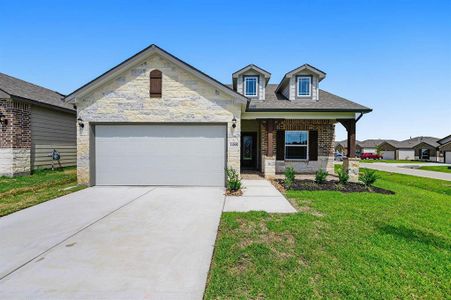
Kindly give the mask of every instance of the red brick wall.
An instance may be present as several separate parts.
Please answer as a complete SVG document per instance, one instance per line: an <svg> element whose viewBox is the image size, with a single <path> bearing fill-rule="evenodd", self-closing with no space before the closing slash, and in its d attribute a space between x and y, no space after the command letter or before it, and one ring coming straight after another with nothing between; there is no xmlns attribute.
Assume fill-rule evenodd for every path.
<svg viewBox="0 0 451 300"><path fill-rule="evenodd" d="M26 103L21 102L8 99L0 99L0 111L5 117L7 121L7 125L1 125L0 132L0 148L31 148L31 105Z"/></svg>
<svg viewBox="0 0 451 300"><path fill-rule="evenodd" d="M335 126L335 120L277 120L275 126L275 130L318 130L318 156L333 156L334 150ZM261 124L261 151L262 155L266 155L267 143L266 121L262 121ZM273 150L276 154L276 133L273 136Z"/></svg>

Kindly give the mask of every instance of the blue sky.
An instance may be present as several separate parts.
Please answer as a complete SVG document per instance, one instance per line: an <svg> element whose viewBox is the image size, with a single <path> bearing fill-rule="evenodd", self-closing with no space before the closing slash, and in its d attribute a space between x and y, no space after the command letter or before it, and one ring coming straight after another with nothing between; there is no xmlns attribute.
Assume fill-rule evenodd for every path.
<svg viewBox="0 0 451 300"><path fill-rule="evenodd" d="M254 63L271 72L273 83L278 83L286 72L304 63L312 64L327 73L326 79L321 82L321 88L375 109L359 121L357 135L359 139L374 138L387 138L404 139L410 136L444 136L451 133L451 1L338 1L209 1L2 1L2 24L0 28L0 71L67 94L152 43L156 44L222 82L229 83L233 72L247 64ZM337 139L345 138L345 129L337 125Z"/></svg>

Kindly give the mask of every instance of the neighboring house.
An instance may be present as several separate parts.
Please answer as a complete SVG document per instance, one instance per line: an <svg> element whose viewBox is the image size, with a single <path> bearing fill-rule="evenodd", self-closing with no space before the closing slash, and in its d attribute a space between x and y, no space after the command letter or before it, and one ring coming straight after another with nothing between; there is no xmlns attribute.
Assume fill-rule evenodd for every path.
<svg viewBox="0 0 451 300"><path fill-rule="evenodd" d="M29 174L31 170L39 168L48 168L52 166L52 160L49 155L55 148L60 154L62 159L54 166L67 166L76 164L76 112L72 105L63 101L64 96L56 92L21 80L4 74L0 72L0 176L11 176Z"/></svg>
<svg viewBox="0 0 451 300"><path fill-rule="evenodd" d="M359 144L361 148L361 153L377 153L377 149L379 145L380 145L387 140L379 139L366 139L368 140L360 141Z"/></svg>
<svg viewBox="0 0 451 300"><path fill-rule="evenodd" d="M437 141L437 142L440 146L438 147L440 152L443 154L443 161L446 163L451 164L451 134L447 136Z"/></svg>
<svg viewBox="0 0 451 300"><path fill-rule="evenodd" d="M284 171L287 166L293 166L297 172L313 172L321 168L333 172L334 130L336 122L342 123L347 129L351 147L350 155L354 155L356 121L371 109L320 89L320 82L327 76L324 72L306 64L286 73L279 84L269 84L271 73L254 65L247 66L232 74L232 87L223 84L160 48L152 45L91 81L67 96L66 100L77 105L79 123L78 134L78 179L80 184L99 185L197 185L225 186L225 168L260 170L267 178Z"/></svg>
<svg viewBox="0 0 451 300"><path fill-rule="evenodd" d="M441 145L440 144L436 142L440 139L432 137L431 137L419 137L415 139L419 140L413 148L415 152L415 159L417 160L421 160L437 162L441 162L443 158L437 148Z"/></svg>
<svg viewBox="0 0 451 300"><path fill-rule="evenodd" d="M439 145L437 142L438 138L430 137L422 137L420 136L401 141L388 140L380 145L380 148L383 152L383 158L389 160L415 160L438 161L442 161L443 159L440 153L437 149Z"/></svg>
<svg viewBox="0 0 451 300"><path fill-rule="evenodd" d="M347 140L342 140L344 141L336 141L335 144L335 151L340 153L346 155L348 147L347 146ZM356 140L356 156L360 156L362 149L360 145L360 141Z"/></svg>

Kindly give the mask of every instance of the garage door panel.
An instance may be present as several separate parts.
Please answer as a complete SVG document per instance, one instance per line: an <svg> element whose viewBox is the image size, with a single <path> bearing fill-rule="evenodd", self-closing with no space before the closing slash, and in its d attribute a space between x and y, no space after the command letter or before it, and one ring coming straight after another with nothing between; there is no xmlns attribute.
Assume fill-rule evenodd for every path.
<svg viewBox="0 0 451 300"><path fill-rule="evenodd" d="M224 186L224 177L226 138L226 125L97 125L96 130L96 184L101 185L191 185Z"/></svg>

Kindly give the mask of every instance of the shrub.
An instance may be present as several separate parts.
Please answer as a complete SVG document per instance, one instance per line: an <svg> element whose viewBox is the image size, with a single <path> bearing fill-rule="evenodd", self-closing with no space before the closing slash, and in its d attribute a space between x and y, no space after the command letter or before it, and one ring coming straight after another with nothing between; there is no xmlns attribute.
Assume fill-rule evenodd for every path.
<svg viewBox="0 0 451 300"><path fill-rule="evenodd" d="M337 173L339 181L339 183L344 185L348 183L349 179L349 174L345 171L343 167L341 167L337 169Z"/></svg>
<svg viewBox="0 0 451 300"><path fill-rule="evenodd" d="M291 188L294 183L295 179L295 172L293 167L289 166L290 167L285 168L284 174L285 178L284 183L286 188L289 189Z"/></svg>
<svg viewBox="0 0 451 300"><path fill-rule="evenodd" d="M375 182L378 178L378 177L375 170L365 169L363 169L363 171L359 176L359 181L363 183L366 187L371 187Z"/></svg>
<svg viewBox="0 0 451 300"><path fill-rule="evenodd" d="M232 192L240 190L242 185L241 180L238 173L235 169L231 168L227 168L226 170L227 180L227 190L232 191Z"/></svg>
<svg viewBox="0 0 451 300"><path fill-rule="evenodd" d="M325 182L328 175L329 175L328 172L322 169L321 169L317 171L315 175L315 182L319 184L323 183Z"/></svg>

